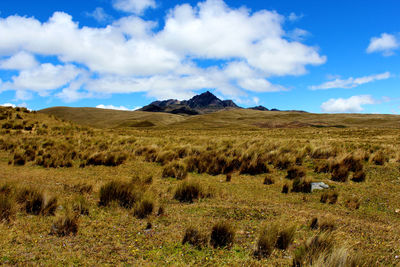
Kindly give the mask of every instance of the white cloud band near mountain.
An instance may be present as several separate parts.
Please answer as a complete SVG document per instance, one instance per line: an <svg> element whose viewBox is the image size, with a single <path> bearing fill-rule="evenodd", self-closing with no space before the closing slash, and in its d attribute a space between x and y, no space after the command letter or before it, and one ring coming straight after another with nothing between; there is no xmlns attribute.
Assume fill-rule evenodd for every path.
<svg viewBox="0 0 400 267"><path fill-rule="evenodd" d="M334 99L334 98L330 99L322 104L320 109L324 112L331 113L354 113L361 112L364 110L363 105L367 105L374 104L377 102L369 95L361 95L357 96L353 96L347 99L341 98Z"/></svg>
<svg viewBox="0 0 400 267"><path fill-rule="evenodd" d="M386 72L379 74L373 75L356 78L351 77L347 79L337 79L323 83L324 84L313 86L311 86L310 89L315 90L323 90L337 88L349 89L352 88L357 87L364 84L376 81L381 80L389 79L391 76L390 72Z"/></svg>
<svg viewBox="0 0 400 267"><path fill-rule="evenodd" d="M97 105L96 108L105 109L117 110L126 111L134 111L140 109L140 107L135 107L137 108L130 109L124 106L119 106L109 105L99 104L101 105Z"/></svg>
<svg viewBox="0 0 400 267"><path fill-rule="evenodd" d="M12 16L0 19L0 54L3 59L1 67L16 70L17 74L0 85L0 92L6 90L16 90L16 96L29 96L36 93L42 96L57 96L68 102L86 97L105 96L117 93L141 92L156 98L185 98L195 95L194 90L203 89L216 89L217 93L236 100L246 96L246 92L274 92L286 89L282 86L271 84L269 78L275 76L300 75L305 74L307 66L324 64L327 58L319 54L318 49L288 37L289 33L284 30L285 17L274 11L263 10L252 12L245 8L231 8L221 0L207 0L194 6L187 4L178 5L169 11L162 29L157 28L158 23L131 14L114 21L105 27L81 27L69 14L57 12L45 23L31 17ZM135 14L153 6L154 1L136 0L118 0L113 2L115 8ZM21 61L22 56L28 59L23 65ZM35 62L40 55L40 64ZM207 67L201 61L208 61ZM48 56L50 62L44 62ZM59 59L55 64L54 58Z"/></svg>

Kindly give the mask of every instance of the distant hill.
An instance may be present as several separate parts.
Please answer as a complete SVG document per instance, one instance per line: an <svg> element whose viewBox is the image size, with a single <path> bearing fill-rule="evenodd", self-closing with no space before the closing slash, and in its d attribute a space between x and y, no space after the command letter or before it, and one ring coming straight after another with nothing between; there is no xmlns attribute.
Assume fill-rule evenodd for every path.
<svg viewBox="0 0 400 267"><path fill-rule="evenodd" d="M125 111L105 109L95 108L54 107L41 110L38 112L56 116L56 117L80 124L99 128L142 127L163 126L178 122L185 119L185 117L179 115L164 113L159 113L136 111Z"/></svg>
<svg viewBox="0 0 400 267"><path fill-rule="evenodd" d="M151 112L162 112L176 114L194 115L210 113L221 110L232 109L236 109L240 108L231 100L221 100L212 93L208 91L206 92L195 96L189 100L185 100L181 101L173 99L162 101L157 101L153 102L146 106L140 109L140 111Z"/></svg>
<svg viewBox="0 0 400 267"><path fill-rule="evenodd" d="M269 111L269 109L261 105L253 107L251 107L247 108L249 109L263 111Z"/></svg>
<svg viewBox="0 0 400 267"><path fill-rule="evenodd" d="M273 111L264 111L238 108L194 116L183 115L158 112L128 111L111 110L95 108L86 108L52 107L38 112L56 116L56 117L83 125L92 126L98 128L148 128L171 129L207 129L220 128L233 129L244 128L248 129L263 128L297 128L302 127L325 128L340 128L355 127L382 128L386 127L391 128L400 128L400 116L396 115L372 114L317 114L301 112Z"/></svg>

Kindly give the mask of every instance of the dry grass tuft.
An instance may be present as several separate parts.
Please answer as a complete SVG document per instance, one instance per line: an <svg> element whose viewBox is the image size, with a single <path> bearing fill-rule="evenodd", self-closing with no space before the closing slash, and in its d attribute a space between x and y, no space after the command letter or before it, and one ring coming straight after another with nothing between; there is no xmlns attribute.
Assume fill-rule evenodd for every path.
<svg viewBox="0 0 400 267"><path fill-rule="evenodd" d="M181 163L177 162L173 162L164 167L162 174L162 177L166 178L169 177L175 178L181 180L185 179L187 176L187 170L185 166Z"/></svg>
<svg viewBox="0 0 400 267"><path fill-rule="evenodd" d="M358 198L354 196L349 198L348 198L345 203L345 205L347 208L355 210L355 209L359 209L361 203L360 202L359 198Z"/></svg>
<svg viewBox="0 0 400 267"><path fill-rule="evenodd" d="M306 178L297 178L295 179L294 179L292 187L292 192L298 192L307 193L311 193L311 183L312 183L310 179Z"/></svg>
<svg viewBox="0 0 400 267"><path fill-rule="evenodd" d="M234 241L235 233L235 232L231 224L225 221L221 222L219 222L214 225L211 232L210 239L210 243L214 248L223 247L227 247L227 248L231 247Z"/></svg>
<svg viewBox="0 0 400 267"><path fill-rule="evenodd" d="M141 199L141 195L140 188L135 188L136 184L128 183L117 181L111 181L101 187L100 192L100 197L99 206L108 206L111 202L116 201L121 207L128 208L132 208L137 201Z"/></svg>
<svg viewBox="0 0 400 267"><path fill-rule="evenodd" d="M136 204L135 208L134 209L134 216L138 218L139 219L143 219L149 216L153 212L154 208L154 204L152 200L147 199L143 199L143 200Z"/></svg>
<svg viewBox="0 0 400 267"><path fill-rule="evenodd" d="M66 236L75 235L77 234L79 225L78 224L78 216L69 213L60 217L55 221L51 227L51 229L50 234L59 236L60 237Z"/></svg>
<svg viewBox="0 0 400 267"><path fill-rule="evenodd" d="M297 178L301 178L305 176L306 174L304 169L300 167L295 166L291 166L287 171L287 173L286 178L291 180Z"/></svg>
<svg viewBox="0 0 400 267"><path fill-rule="evenodd" d="M352 179L350 179L354 182L364 182L366 179L366 175L364 171L359 171L354 173Z"/></svg>
<svg viewBox="0 0 400 267"><path fill-rule="evenodd" d="M332 252L335 242L332 234L328 233L322 233L317 235L312 238L308 239L305 243L296 250L293 261L293 266L299 267L302 266L314 266L313 264L322 256L328 255Z"/></svg>
<svg viewBox="0 0 400 267"><path fill-rule="evenodd" d="M274 178L269 175L267 175L264 179L263 184L268 185L274 184L275 182Z"/></svg>
<svg viewBox="0 0 400 267"><path fill-rule="evenodd" d="M371 160L375 165L381 165L383 166L387 161L388 163L389 159L387 155L384 151L380 150L378 151L372 155Z"/></svg>
<svg viewBox="0 0 400 267"><path fill-rule="evenodd" d="M207 235L206 235L202 233L196 228L192 226L189 226L185 231L185 233L182 242L183 245L187 243L198 248L202 248L206 246L208 242L208 240Z"/></svg>
<svg viewBox="0 0 400 267"><path fill-rule="evenodd" d="M15 211L14 202L8 197L4 194L0 194L0 222L10 222L11 220L15 215Z"/></svg>
<svg viewBox="0 0 400 267"><path fill-rule="evenodd" d="M323 192L321 195L320 202L323 203L334 204L336 203L338 199L338 195L340 195L335 191L330 191L328 192Z"/></svg>
<svg viewBox="0 0 400 267"><path fill-rule="evenodd" d="M190 181L183 181L183 182L179 184L174 194L174 199L175 199L181 202L188 202L192 204L193 200L201 198L206 196L204 190L200 184L196 182Z"/></svg>
<svg viewBox="0 0 400 267"><path fill-rule="evenodd" d="M274 224L267 227L265 227L261 230L257 243L256 248L253 255L259 259L269 257L273 251L277 240L278 232L278 225Z"/></svg>

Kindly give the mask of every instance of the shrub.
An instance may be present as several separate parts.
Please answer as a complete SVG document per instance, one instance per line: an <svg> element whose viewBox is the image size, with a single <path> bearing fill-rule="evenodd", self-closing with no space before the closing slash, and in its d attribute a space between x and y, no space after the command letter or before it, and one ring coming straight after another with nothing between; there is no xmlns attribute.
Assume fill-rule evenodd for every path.
<svg viewBox="0 0 400 267"><path fill-rule="evenodd" d="M338 193L334 191L329 191L331 192L323 192L321 196L320 201L322 203L335 204L337 202L338 198Z"/></svg>
<svg viewBox="0 0 400 267"><path fill-rule="evenodd" d="M281 193L287 194L289 191L289 185L288 184L284 184L284 187L283 185Z"/></svg>
<svg viewBox="0 0 400 267"><path fill-rule="evenodd" d="M354 173L352 179L350 179L354 182L361 182L365 181L366 177L366 176L365 172L361 170L361 171L356 172Z"/></svg>
<svg viewBox="0 0 400 267"><path fill-rule="evenodd" d="M274 224L268 227L264 227L261 231L257 242L256 249L254 252L254 257L255 255L258 259L265 258L266 258L270 256L274 248L277 241L278 232L278 228L276 224Z"/></svg>
<svg viewBox="0 0 400 267"><path fill-rule="evenodd" d="M14 206L13 203L10 198L3 194L0 194L0 222L10 222L11 218L14 216L15 212Z"/></svg>
<svg viewBox="0 0 400 267"><path fill-rule="evenodd" d="M99 206L105 206L109 205L112 201L117 201L120 206L126 208L131 208L141 197L140 191L135 189L133 184L116 181L111 181L101 187L100 192L100 197Z"/></svg>
<svg viewBox="0 0 400 267"><path fill-rule="evenodd" d="M301 178L305 176L306 173L305 173L304 169L296 166L291 166L287 171L287 173L286 178L289 179Z"/></svg>
<svg viewBox="0 0 400 267"><path fill-rule="evenodd" d="M279 231L277 237L276 244L275 242L275 247L282 250L286 250L293 241L294 236L296 229L296 227L294 226L289 226Z"/></svg>
<svg viewBox="0 0 400 267"><path fill-rule="evenodd" d="M322 233L317 235L312 238L308 239L305 243L296 250L293 261L293 267L308 266L312 266L322 255L326 255L331 253L334 246L334 240L332 235L328 233Z"/></svg>
<svg viewBox="0 0 400 267"><path fill-rule="evenodd" d="M208 241L207 238L207 236L201 233L200 232L200 231L192 226L190 226L185 230L185 234L183 238L182 243L183 245L187 243L194 246L198 248L201 248L206 246Z"/></svg>
<svg viewBox="0 0 400 267"><path fill-rule="evenodd" d="M371 161L376 165L384 165L387 161L388 163L389 159L387 155L381 150L378 151L372 155Z"/></svg>
<svg viewBox="0 0 400 267"><path fill-rule="evenodd" d="M175 199L181 202L188 202L192 203L194 199L198 199L204 196L205 195L203 191L203 189L199 183L193 182L189 182L185 181L181 183L180 183L177 188L174 195L174 199Z"/></svg>
<svg viewBox="0 0 400 267"><path fill-rule="evenodd" d="M154 205L153 201L146 199L144 199L135 206L134 211L134 216L135 216L139 219L143 219L150 215L153 211L154 207Z"/></svg>
<svg viewBox="0 0 400 267"><path fill-rule="evenodd" d="M213 226L210 237L210 243L214 248L221 247L230 247L233 243L235 235L235 232L232 226L227 222L218 222Z"/></svg>
<svg viewBox="0 0 400 267"><path fill-rule="evenodd" d="M274 181L273 177L272 177L268 175L264 178L263 184L268 185L274 184L275 181Z"/></svg>
<svg viewBox="0 0 400 267"><path fill-rule="evenodd" d="M297 178L293 180L292 192L296 192L311 193L311 180L310 180L306 178Z"/></svg>
<svg viewBox="0 0 400 267"><path fill-rule="evenodd" d="M51 228L50 234L52 234L56 235L60 237L72 235L76 235L78 231L78 216L71 214L67 214L57 219L53 224Z"/></svg>
<svg viewBox="0 0 400 267"><path fill-rule="evenodd" d="M349 174L349 172L347 168L342 166L338 168L336 168L334 169L331 175L331 180L339 182L346 182L348 178Z"/></svg>
<svg viewBox="0 0 400 267"><path fill-rule="evenodd" d="M175 178L181 180L186 178L187 176L187 170L183 164L175 162L173 162L164 167L162 174L162 177L167 178L165 177L170 177Z"/></svg>

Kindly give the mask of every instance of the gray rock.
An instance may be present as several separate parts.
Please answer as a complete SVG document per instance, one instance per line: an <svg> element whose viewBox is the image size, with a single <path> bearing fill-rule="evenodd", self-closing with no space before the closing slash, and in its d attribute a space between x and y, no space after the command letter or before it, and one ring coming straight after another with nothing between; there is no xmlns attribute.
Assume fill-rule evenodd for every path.
<svg viewBox="0 0 400 267"><path fill-rule="evenodd" d="M328 189L329 187L329 185L328 185L323 182L315 182L311 183L311 191L317 190L321 190Z"/></svg>

